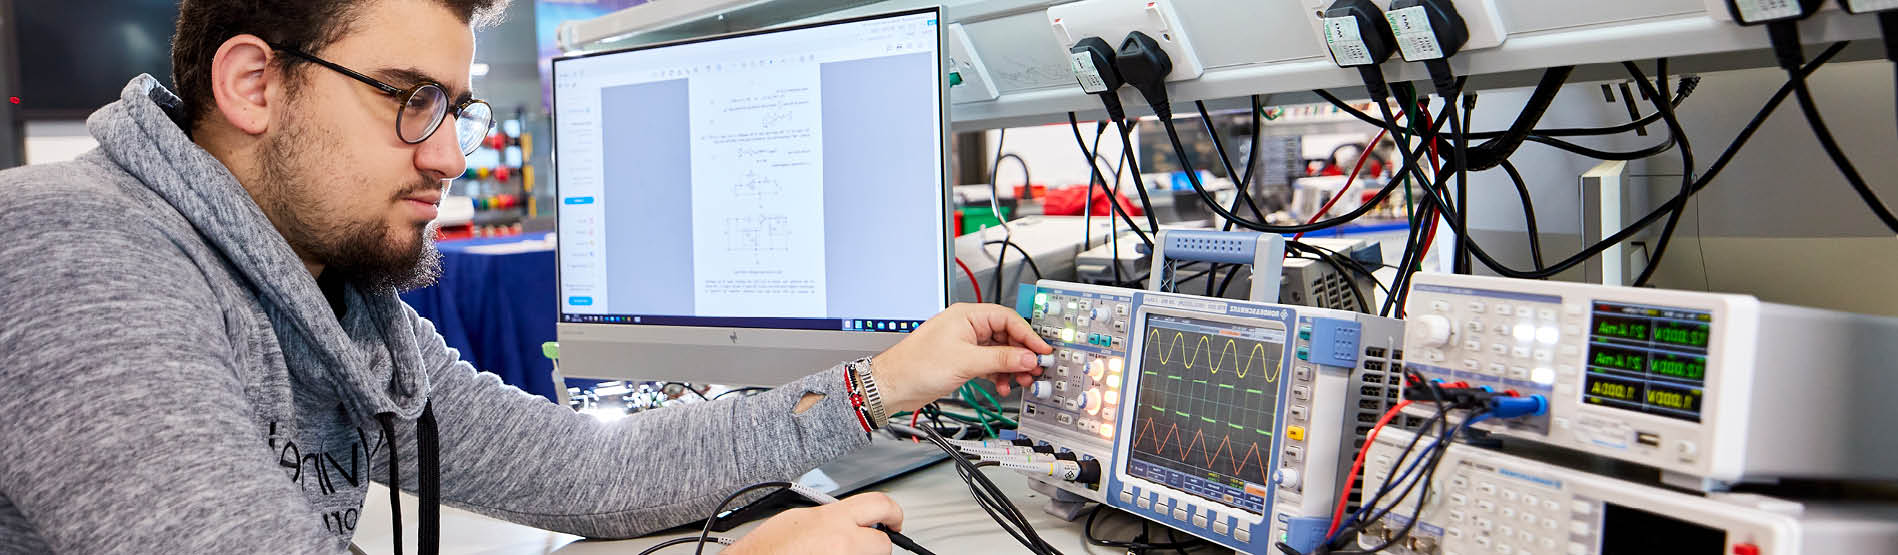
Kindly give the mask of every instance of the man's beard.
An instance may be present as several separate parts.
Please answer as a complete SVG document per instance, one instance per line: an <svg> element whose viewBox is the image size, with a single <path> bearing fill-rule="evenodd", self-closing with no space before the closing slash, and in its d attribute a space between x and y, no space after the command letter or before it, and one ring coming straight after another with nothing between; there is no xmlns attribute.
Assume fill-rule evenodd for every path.
<svg viewBox="0 0 1898 555"><path fill-rule="evenodd" d="M434 243L437 229L435 222L390 230L385 224L381 210L370 220L348 220L348 214L337 213L322 200L321 182L303 161L329 157L322 146L338 144L329 133L304 127L301 121L291 120L279 134L266 140L261 150L261 187L270 192L260 205L293 249L350 283L369 291L391 288L402 292L433 285L439 279L441 256ZM421 190L440 189L439 182L418 176L418 183L405 188L391 202Z"/></svg>

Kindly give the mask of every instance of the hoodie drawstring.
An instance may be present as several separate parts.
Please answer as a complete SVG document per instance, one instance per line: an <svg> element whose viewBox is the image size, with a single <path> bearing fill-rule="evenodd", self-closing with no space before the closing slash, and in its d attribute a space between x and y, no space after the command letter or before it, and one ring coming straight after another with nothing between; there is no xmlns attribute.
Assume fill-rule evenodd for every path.
<svg viewBox="0 0 1898 555"><path fill-rule="evenodd" d="M417 492L420 499L420 516L418 552L425 555L439 554L440 528L440 491L439 442L437 421L432 410L432 403L426 403L416 429L418 474ZM397 446L393 413L381 413L376 415L385 435L388 452L389 498L393 528L394 554L401 555L403 547L403 529L399 495L401 490L399 450Z"/></svg>

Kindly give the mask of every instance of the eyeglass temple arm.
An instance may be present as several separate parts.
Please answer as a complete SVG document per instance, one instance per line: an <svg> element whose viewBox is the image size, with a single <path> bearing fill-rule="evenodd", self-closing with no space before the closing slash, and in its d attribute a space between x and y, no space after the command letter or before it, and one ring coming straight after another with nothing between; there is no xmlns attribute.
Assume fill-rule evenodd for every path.
<svg viewBox="0 0 1898 555"><path fill-rule="evenodd" d="M280 48L278 50L297 57L323 66L374 87L393 96L401 96L405 91L392 86L342 66L303 52L294 49Z"/></svg>

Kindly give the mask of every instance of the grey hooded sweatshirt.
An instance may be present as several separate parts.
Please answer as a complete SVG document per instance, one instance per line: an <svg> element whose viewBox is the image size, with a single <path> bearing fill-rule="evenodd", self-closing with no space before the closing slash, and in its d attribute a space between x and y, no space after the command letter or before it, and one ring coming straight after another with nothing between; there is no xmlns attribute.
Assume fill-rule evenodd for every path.
<svg viewBox="0 0 1898 555"><path fill-rule="evenodd" d="M87 122L100 147L71 162L0 171L0 553L339 553L348 547L371 479L387 483L390 444L394 446L402 489L417 488L417 421L428 404L439 431L439 493L442 503L514 522L589 537L629 537L703 518L720 498L749 483L791 478L868 442L847 400L840 366L756 396L646 412L606 424L511 387L473 368L392 291L341 286L339 314L292 250L225 166L188 139L175 119L179 100L149 76L139 76ZM825 395L815 406L796 414L793 407L806 392Z"/></svg>

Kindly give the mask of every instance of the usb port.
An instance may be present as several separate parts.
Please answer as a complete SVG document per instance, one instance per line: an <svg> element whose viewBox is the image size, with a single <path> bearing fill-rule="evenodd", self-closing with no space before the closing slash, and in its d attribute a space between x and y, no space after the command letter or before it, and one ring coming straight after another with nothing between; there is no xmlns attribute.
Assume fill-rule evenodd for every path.
<svg viewBox="0 0 1898 555"><path fill-rule="evenodd" d="M1661 443L1659 436L1656 434L1644 432L1637 432L1637 442L1643 445L1654 447L1659 447Z"/></svg>
<svg viewBox="0 0 1898 555"><path fill-rule="evenodd" d="M1375 411L1379 411L1383 409L1382 402L1377 399L1365 399L1360 401L1360 408L1366 410Z"/></svg>
<svg viewBox="0 0 1898 555"><path fill-rule="evenodd" d="M1356 419L1360 422L1376 422L1379 418L1379 414L1369 413L1359 413Z"/></svg>
<svg viewBox="0 0 1898 555"><path fill-rule="evenodd" d="M1375 397L1384 394L1383 387L1376 385L1368 385L1366 386L1361 386L1360 393L1362 396L1371 397Z"/></svg>
<svg viewBox="0 0 1898 555"><path fill-rule="evenodd" d="M1382 371L1384 367L1383 361L1367 360L1363 364L1363 369L1370 370Z"/></svg>
<svg viewBox="0 0 1898 555"><path fill-rule="evenodd" d="M1390 358L1394 360L1401 360L1404 358L1404 354L1402 350L1398 349L1399 350L1393 350L1392 354Z"/></svg>
<svg viewBox="0 0 1898 555"><path fill-rule="evenodd" d="M1369 357L1382 358L1386 357L1386 350L1381 347L1367 347L1364 354Z"/></svg>

